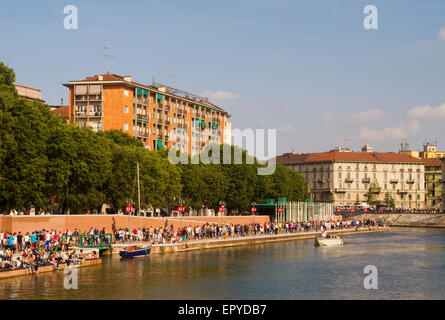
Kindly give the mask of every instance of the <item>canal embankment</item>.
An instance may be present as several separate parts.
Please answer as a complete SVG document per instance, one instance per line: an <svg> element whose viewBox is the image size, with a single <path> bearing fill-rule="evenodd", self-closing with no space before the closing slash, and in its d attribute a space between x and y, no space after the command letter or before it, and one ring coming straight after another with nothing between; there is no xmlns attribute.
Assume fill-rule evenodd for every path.
<svg viewBox="0 0 445 320"><path fill-rule="evenodd" d="M432 227L445 228L445 214L436 214L418 213L420 214L412 213L400 213L380 214L368 213L354 216L355 219L367 220L366 219L384 220L386 225L390 226L401 227Z"/></svg>
<svg viewBox="0 0 445 320"><path fill-rule="evenodd" d="M0 279L12 278L14 277L30 275L34 275L29 269L25 268L9 270L4 270L0 271ZM40 273L44 273L53 272L59 270L63 271L67 267L67 263L61 263L57 268L56 264L53 265L39 266L37 275ZM96 259L86 260L78 264L75 268L80 268L93 266L102 264L102 260L100 257ZM71 264L70 268L73 265Z"/></svg>
<svg viewBox="0 0 445 320"><path fill-rule="evenodd" d="M269 243L294 240L313 239L321 234L321 232L309 232L287 233L267 235L250 236L215 239L196 240L173 244L156 244L152 245L151 254L163 254L201 250L223 248L239 246L246 246ZM390 227L373 227L370 228L346 229L329 231L327 234L343 236L354 234L360 234L380 232L386 232L390 231ZM111 249L111 253L118 254L120 250L133 244L114 244Z"/></svg>

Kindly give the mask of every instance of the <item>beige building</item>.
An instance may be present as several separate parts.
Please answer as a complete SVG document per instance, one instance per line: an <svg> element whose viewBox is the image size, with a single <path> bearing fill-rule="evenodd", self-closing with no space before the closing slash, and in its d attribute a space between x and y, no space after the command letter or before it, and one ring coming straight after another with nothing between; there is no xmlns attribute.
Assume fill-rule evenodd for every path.
<svg viewBox="0 0 445 320"><path fill-rule="evenodd" d="M22 98L31 101L36 100L41 102L45 102L42 98L41 91L40 89L30 88L32 87L27 87L22 85L14 84L18 94L20 98Z"/></svg>
<svg viewBox="0 0 445 320"><path fill-rule="evenodd" d="M336 206L350 206L368 201L366 194L371 191L375 205L385 205L385 197L387 193L394 199L396 208L425 208L425 168L424 161L405 154L397 153L384 153L372 152L370 145L365 145L361 152L354 152L347 149L341 149L320 153L301 154L289 153L277 157L277 162L298 171L305 179L313 196L313 200L319 202L332 202Z"/></svg>

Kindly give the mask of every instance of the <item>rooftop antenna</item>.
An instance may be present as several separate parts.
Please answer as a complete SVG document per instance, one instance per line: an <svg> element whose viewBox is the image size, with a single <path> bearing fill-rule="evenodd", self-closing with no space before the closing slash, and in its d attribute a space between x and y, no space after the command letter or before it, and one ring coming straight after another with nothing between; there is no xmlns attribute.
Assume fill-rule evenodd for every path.
<svg viewBox="0 0 445 320"><path fill-rule="evenodd" d="M109 75L110 71L109 73L109 68L108 59L110 58L114 58L114 56L109 53L110 47L108 47L106 42L110 40L106 39L104 39L104 47L105 53L101 53L101 55L103 55L105 60L106 68L108 70L106 70Z"/></svg>
<svg viewBox="0 0 445 320"><path fill-rule="evenodd" d="M346 149L348 149L347 144L348 144L348 140L347 135L345 132L344 139L345 142L344 147Z"/></svg>
<svg viewBox="0 0 445 320"><path fill-rule="evenodd" d="M65 82L61 81L59 82L60 86L60 90L59 90L61 98L60 96L60 106L63 106L63 96L62 98L63 92L63 87L64 89L63 84Z"/></svg>

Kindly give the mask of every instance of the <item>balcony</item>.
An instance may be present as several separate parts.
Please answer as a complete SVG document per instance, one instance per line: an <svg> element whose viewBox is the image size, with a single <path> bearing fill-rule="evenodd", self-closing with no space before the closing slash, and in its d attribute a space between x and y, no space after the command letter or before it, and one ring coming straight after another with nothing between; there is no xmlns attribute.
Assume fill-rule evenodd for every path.
<svg viewBox="0 0 445 320"><path fill-rule="evenodd" d="M364 183L370 183L370 178L363 178L362 181Z"/></svg>
<svg viewBox="0 0 445 320"><path fill-rule="evenodd" d="M336 193L346 193L346 189L340 188L335 188L334 191Z"/></svg>
<svg viewBox="0 0 445 320"><path fill-rule="evenodd" d="M138 137L148 137L149 135L148 131L146 130L135 130L135 135Z"/></svg>
<svg viewBox="0 0 445 320"><path fill-rule="evenodd" d="M398 179L390 179L390 183L394 183L394 184L398 183Z"/></svg>
<svg viewBox="0 0 445 320"><path fill-rule="evenodd" d="M346 179L345 177L345 182L349 183L353 182L353 179L349 177L347 177Z"/></svg>
<svg viewBox="0 0 445 320"><path fill-rule="evenodd" d="M408 179L407 178L406 183L410 184L414 184L415 183L414 179Z"/></svg>
<svg viewBox="0 0 445 320"><path fill-rule="evenodd" d="M371 191L373 192L371 193L378 194L381 192L381 188L379 187L375 188Z"/></svg>
<svg viewBox="0 0 445 320"><path fill-rule="evenodd" d="M407 194L408 192L408 190L404 189L398 189L397 192L399 194Z"/></svg>
<svg viewBox="0 0 445 320"><path fill-rule="evenodd" d="M89 95L88 97L89 101L101 101L102 99L100 95Z"/></svg>
<svg viewBox="0 0 445 320"><path fill-rule="evenodd" d="M146 123L147 125L148 121L148 115L146 114L142 114L144 113L140 114L138 113L136 118L137 118L138 121L142 122L142 121Z"/></svg>
<svg viewBox="0 0 445 320"><path fill-rule="evenodd" d="M75 113L75 117L87 117L87 112L78 111L76 112Z"/></svg>
<svg viewBox="0 0 445 320"><path fill-rule="evenodd" d="M102 117L102 112L100 111L93 111L89 113L89 117L93 118Z"/></svg>

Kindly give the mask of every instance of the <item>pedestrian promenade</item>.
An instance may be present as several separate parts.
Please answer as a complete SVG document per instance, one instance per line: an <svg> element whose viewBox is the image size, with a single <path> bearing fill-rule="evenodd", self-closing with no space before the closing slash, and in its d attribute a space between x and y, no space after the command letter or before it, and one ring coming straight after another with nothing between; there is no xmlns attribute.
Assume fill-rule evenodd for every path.
<svg viewBox="0 0 445 320"><path fill-rule="evenodd" d="M152 246L151 254L160 254L210 249L248 245L260 244L303 239L313 239L321 234L321 231L305 231L307 232L287 233L252 235L226 238L210 239L194 240L184 241L180 243L154 244ZM386 232L390 231L389 227L374 226L372 227L366 227L351 229L345 229L328 231L327 234L338 235L348 235L362 233ZM125 247L137 244L149 244L150 242L142 241L144 242L134 242L123 244L116 244L112 245L112 253L117 254Z"/></svg>

